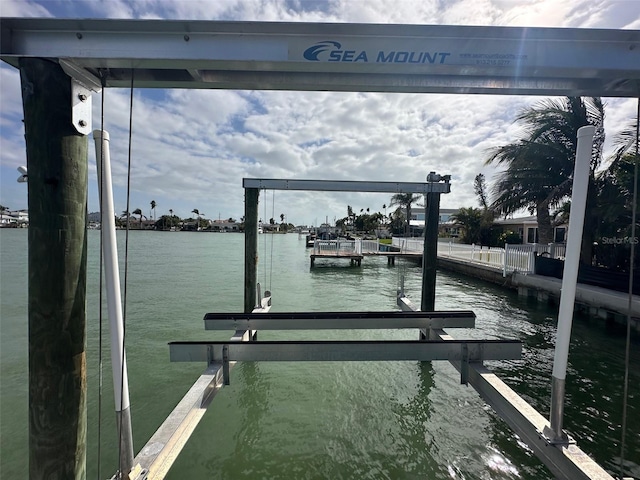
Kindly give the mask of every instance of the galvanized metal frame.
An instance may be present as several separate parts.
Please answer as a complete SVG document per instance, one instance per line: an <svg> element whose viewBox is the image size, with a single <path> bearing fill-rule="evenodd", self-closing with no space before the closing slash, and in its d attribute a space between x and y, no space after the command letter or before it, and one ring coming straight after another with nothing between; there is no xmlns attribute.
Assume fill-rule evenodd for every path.
<svg viewBox="0 0 640 480"><path fill-rule="evenodd" d="M488 360L511 360L521 358L522 345L520 341L510 340L454 340L446 342L434 341L342 340L344 341L270 341L248 342L207 341L169 342L170 362L201 362L214 363L228 361L266 361L289 362L324 361L428 361L439 360L481 362Z"/></svg>
<svg viewBox="0 0 640 480"><path fill-rule="evenodd" d="M480 395L498 414L548 468L557 479L572 480L614 480L607 472L576 445L569 435L570 443L563 445L550 443L543 433L550 422L486 367L480 363L452 361L451 363ZM429 339L448 343L456 340L442 329L431 329L425 332ZM397 302L403 311L418 311L417 307L399 291Z"/></svg>
<svg viewBox="0 0 640 480"><path fill-rule="evenodd" d="M362 192L394 193L413 193L418 194L439 193L450 193L450 184L448 181L442 182L391 182L357 181L319 180L310 180L251 178L243 178L243 188L249 188L275 190L321 191Z"/></svg>
<svg viewBox="0 0 640 480"><path fill-rule="evenodd" d="M137 88L207 88L456 93L551 95L585 95L634 98L640 95L640 30L557 29L521 28L231 22L31 19L0 18L0 59L16 67L21 57L51 58L60 62L70 76L92 91L104 87L128 87L135 75ZM452 363L515 429L558 478L612 478L576 446L547 445L540 432L549 423L480 364L474 363L467 344L461 344ZM194 428L214 394L221 387L220 370L228 378L235 347L222 345L222 366L213 362L135 460L150 466L138 472L138 477L161 478ZM434 46L428 55L440 61L363 63L345 61L348 52L369 51L389 47L393 58L419 50L424 45ZM305 51L330 38L344 47L340 63L305 57ZM432 325L428 335L448 344L452 338ZM238 340L250 336L238 331ZM399 187L392 192L410 192Z"/></svg>
<svg viewBox="0 0 640 480"><path fill-rule="evenodd" d="M133 75L138 88L197 88L455 93L479 94L554 95L636 97L640 89L640 30L626 30L464 26L257 22L234 22L143 20L0 18L0 58L16 67L19 57L61 58L83 78L103 78L106 87L129 87Z"/></svg>

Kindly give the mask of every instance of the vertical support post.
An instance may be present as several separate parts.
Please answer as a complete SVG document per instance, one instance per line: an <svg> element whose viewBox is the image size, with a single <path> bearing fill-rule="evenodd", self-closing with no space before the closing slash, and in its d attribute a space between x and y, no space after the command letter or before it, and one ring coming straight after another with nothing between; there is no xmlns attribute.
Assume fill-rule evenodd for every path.
<svg viewBox="0 0 640 480"><path fill-rule="evenodd" d="M244 313L251 313L256 304L257 273L258 257L258 211L259 189L251 188L245 188L245 271L244 294Z"/></svg>
<svg viewBox="0 0 640 480"><path fill-rule="evenodd" d="M109 138L108 132L104 131L104 138L100 130L94 130L93 135L95 144L98 182L100 196L101 228L108 311L110 323L111 357L115 407L119 442L119 468L122 476L128 474L133 467L134 449L132 434L131 418L127 367L124 342L124 326L122 308L116 237L115 220L110 159Z"/></svg>
<svg viewBox="0 0 640 480"><path fill-rule="evenodd" d="M86 384L86 286L87 240L86 226L88 171L88 140L72 126L71 80L57 63L37 58L20 58L20 69L28 170L28 204L30 219L28 247L29 397L29 478L46 478L54 472L58 478L81 479L86 478L86 429L87 425Z"/></svg>
<svg viewBox="0 0 640 480"><path fill-rule="evenodd" d="M435 305L436 273L439 217L440 193L429 192L426 196L426 211L425 220L423 256L422 285L421 311L435 311ZM426 332L422 331L420 335L421 339L427 337Z"/></svg>
<svg viewBox="0 0 640 480"><path fill-rule="evenodd" d="M508 257L508 250L509 244L507 243L505 243L504 250L504 260L503 273L503 277L506 277L507 273Z"/></svg>
<svg viewBox="0 0 640 480"><path fill-rule="evenodd" d="M546 433L552 443L567 443L567 436L563 431L563 419L565 382L575 298L580 254L586 206L591 155L595 126L584 126L579 129L577 135L578 139L573 181L570 219L559 310L551 389L550 428Z"/></svg>

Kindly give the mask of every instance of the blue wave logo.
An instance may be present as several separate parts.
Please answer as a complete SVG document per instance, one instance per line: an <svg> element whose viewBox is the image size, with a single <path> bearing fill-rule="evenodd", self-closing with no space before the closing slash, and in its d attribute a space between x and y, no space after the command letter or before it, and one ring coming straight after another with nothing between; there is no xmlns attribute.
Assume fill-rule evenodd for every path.
<svg viewBox="0 0 640 480"><path fill-rule="evenodd" d="M324 41L316 44L312 46L305 50L303 54L304 58L310 61L319 61L318 55L331 49L331 50L336 49L341 50L341 44L337 42L333 41Z"/></svg>

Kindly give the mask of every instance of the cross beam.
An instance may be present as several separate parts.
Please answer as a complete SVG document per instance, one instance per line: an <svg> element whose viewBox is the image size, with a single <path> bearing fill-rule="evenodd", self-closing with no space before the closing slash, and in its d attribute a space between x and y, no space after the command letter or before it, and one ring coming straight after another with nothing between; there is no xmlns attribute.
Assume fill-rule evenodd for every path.
<svg viewBox="0 0 640 480"><path fill-rule="evenodd" d="M358 341L295 341L221 342L203 341L185 342L170 342L170 361L175 362L205 362L209 363L228 361L407 361L427 361L440 360L481 362L486 360L521 359L522 344L518 341L510 340L457 340L448 342L434 341Z"/></svg>
<svg viewBox="0 0 640 480"><path fill-rule="evenodd" d="M261 22L240 22L92 19L0 18L0 57L17 68L20 57L34 57L58 60L69 74L85 85L99 88L102 78L106 87L129 87L133 77L138 88L174 88L353 91L585 96L636 97L640 90L640 30L624 30L426 25L403 25Z"/></svg>
<svg viewBox="0 0 640 480"><path fill-rule="evenodd" d="M243 178L243 188L278 190L326 191L357 192L398 193L414 193L418 194L439 193L450 193L450 185L448 181L442 182L392 182L358 181L320 180L315 180L303 179L299 180L287 179L277 179Z"/></svg>
<svg viewBox="0 0 640 480"><path fill-rule="evenodd" d="M389 329L412 328L474 328L476 315L471 311L408 312L396 311L392 312L306 312L284 313L208 313L204 316L205 330L307 330L342 329Z"/></svg>

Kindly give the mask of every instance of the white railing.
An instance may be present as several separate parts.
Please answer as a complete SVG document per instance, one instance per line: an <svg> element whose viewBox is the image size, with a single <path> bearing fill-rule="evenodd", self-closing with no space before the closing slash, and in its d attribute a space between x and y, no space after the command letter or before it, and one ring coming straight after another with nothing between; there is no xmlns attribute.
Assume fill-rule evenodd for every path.
<svg viewBox="0 0 640 480"><path fill-rule="evenodd" d="M505 277L510 272L535 273L535 256L545 253L552 258L563 258L565 253L565 244L551 244L547 245L537 244L514 245L506 244L504 248L496 247L485 247L473 245L439 242L437 255L460 259L489 266L502 270Z"/></svg>
<svg viewBox="0 0 640 480"><path fill-rule="evenodd" d="M364 253L375 253L380 251L380 244L379 240L358 240L360 243L361 247L361 252Z"/></svg>
<svg viewBox="0 0 640 480"><path fill-rule="evenodd" d="M547 254L552 258L564 258L565 250L565 244L535 244L515 245L505 244L505 248L497 247L489 247L438 241L438 256L449 257L488 266L502 271L504 276L512 272L535 273L535 255ZM359 255L380 252L380 240L364 240L360 239L352 240L339 239L335 240L324 240L316 239L314 243L314 254L337 255L335 256L353 254ZM403 238L393 237L391 246L400 253L413 252L424 252L424 240L420 238Z"/></svg>
<svg viewBox="0 0 640 480"><path fill-rule="evenodd" d="M405 252L423 252L424 248L423 239L419 238L404 238L392 237L392 246L398 248L399 248L400 253Z"/></svg>
<svg viewBox="0 0 640 480"><path fill-rule="evenodd" d="M313 254L333 254L337 256L344 254L362 254L362 246L360 241L339 239L335 240L325 240L317 239L314 241Z"/></svg>
<svg viewBox="0 0 640 480"><path fill-rule="evenodd" d="M552 258L564 258L565 250L565 244L551 244L547 245L537 244L513 245L505 244L505 248L497 247L489 247L438 241L438 256L455 258L491 267L502 270L504 276L512 272L535 273L535 256L545 253ZM392 245L402 251L423 251L423 239L417 238L393 238Z"/></svg>

